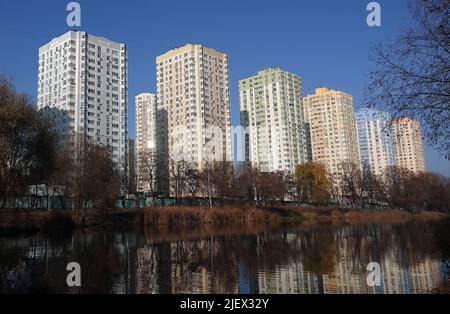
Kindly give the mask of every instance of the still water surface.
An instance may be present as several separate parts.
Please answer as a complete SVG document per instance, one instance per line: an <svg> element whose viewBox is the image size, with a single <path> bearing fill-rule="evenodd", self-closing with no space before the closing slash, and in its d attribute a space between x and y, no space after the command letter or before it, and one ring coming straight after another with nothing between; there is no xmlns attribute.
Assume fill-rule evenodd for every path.
<svg viewBox="0 0 450 314"><path fill-rule="evenodd" d="M410 222L401 224L368 224L335 226L322 224L292 226L280 228L255 227L252 231L236 228L213 229L209 227L172 230L154 230L150 229L114 232L77 232L63 240L52 240L42 236L0 237L0 292L7 293L133 293L153 294L164 293L275 293L304 294L341 293L429 293L448 282L448 226L448 222ZM66 264L77 261L81 266L82 288L68 288L66 282ZM366 278L369 273L366 269L369 262L378 262L381 267L381 287L367 287Z"/></svg>

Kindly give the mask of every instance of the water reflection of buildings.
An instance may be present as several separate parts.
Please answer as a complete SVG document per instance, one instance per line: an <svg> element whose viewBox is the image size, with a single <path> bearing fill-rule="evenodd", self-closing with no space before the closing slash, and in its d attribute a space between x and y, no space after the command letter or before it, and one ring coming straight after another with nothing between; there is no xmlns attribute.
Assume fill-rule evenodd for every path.
<svg viewBox="0 0 450 314"><path fill-rule="evenodd" d="M150 294L157 293L157 285L156 281L155 270L157 262L156 257L156 252L152 247L147 247L138 249L137 254L138 263L137 268L137 273L138 277L137 281L136 290L139 294Z"/></svg>
<svg viewBox="0 0 450 314"><path fill-rule="evenodd" d="M172 287L172 293L184 294L233 293L238 293L237 283L231 283L227 280L228 276L227 270L222 269L220 261L214 259L217 256L222 248L219 242L209 240L191 241L185 242L181 241L171 243L171 251L172 271L171 275Z"/></svg>
<svg viewBox="0 0 450 314"><path fill-rule="evenodd" d="M381 287L369 287L366 282L368 271L366 271L366 266L355 253L355 248L352 247L348 235L336 241L339 248L337 253L333 273L321 275L323 278L323 292L337 294L370 294L374 293L395 294L418 294L429 293L439 284L441 275L439 260L425 255L419 260L415 260L409 255L410 251L396 247L390 247L380 256L380 248L377 241L368 240L369 245L373 251L377 252L376 257L372 257L371 261L379 262L381 267Z"/></svg>
<svg viewBox="0 0 450 314"><path fill-rule="evenodd" d="M200 241L147 244L142 247L122 246L122 263L125 269L116 281L114 292L119 293L146 294L170 293L183 294L235 293L240 292L236 283L229 284L225 282L225 278L221 277L224 272L220 269L214 270L213 265L214 261L209 259L208 252L220 249L216 244L211 245L209 241Z"/></svg>
<svg viewBox="0 0 450 314"><path fill-rule="evenodd" d="M363 265L358 265L358 261L354 260L347 256L339 256L333 271L327 274L318 274L305 270L301 261L297 261L282 267L278 267L273 271L259 271L259 293L266 294L370 294L378 293L391 294L420 294L429 293L438 286L441 281L440 262L436 259L427 258L421 262L414 265L406 266L401 265L402 261L396 260L395 255L391 254L383 259L381 266L382 270L382 287L369 287L366 282L367 274Z"/></svg>
<svg viewBox="0 0 450 314"><path fill-rule="evenodd" d="M382 293L393 294L428 293L445 281L438 256L434 255L429 243L421 243L421 238L410 238L414 232L401 233L402 228L394 229L342 227L336 230L304 230L246 236L205 237L196 240L160 242L144 237L138 233L120 233L110 237L99 234L95 236L76 235L64 244L38 239L0 241L1 257L9 263L3 270L19 278L28 278L29 265L39 265L39 269L33 271L34 276L45 274L52 278L58 276L57 282L65 283L66 272L64 266L67 259L82 258L81 263L92 269L83 268L84 280L88 292L106 279L105 284L94 291L103 292L142 294L174 293L191 294L225 293L298 294L342 293L349 294ZM382 287L367 287L366 280L368 273L366 266L370 261L379 262L382 270ZM55 272L54 267L60 267L60 273ZM109 267L105 269L102 263L109 263ZM107 279L113 277L111 284ZM101 263L102 267L95 266Z"/></svg>
<svg viewBox="0 0 450 314"><path fill-rule="evenodd" d="M337 249L334 266L334 270L328 274L323 274L323 290L325 294L361 294L374 293L374 289L368 286L366 282L366 265L363 264L359 258L355 258L360 250L367 249L367 243L355 243L354 239L350 237L346 229L342 229L337 235L336 243Z"/></svg>
<svg viewBox="0 0 450 314"><path fill-rule="evenodd" d="M411 290L406 293L424 293L428 292L437 287L441 277L440 272L440 266L438 260L433 260L427 257L425 260L413 266L410 271L411 277Z"/></svg>
<svg viewBox="0 0 450 314"><path fill-rule="evenodd" d="M323 289L320 276L305 270L301 262L297 262L283 267L278 267L273 271L263 271L259 273L259 289L258 293L265 294L317 294L322 293Z"/></svg>
<svg viewBox="0 0 450 314"><path fill-rule="evenodd" d="M205 240L148 245L136 249L129 248L133 253L127 252L130 259L133 255L134 261L128 260L128 283L120 282L122 287L129 287L124 292L145 294L156 293L206 294L211 293L250 293L273 294L362 294L383 293L392 294L429 293L440 283L440 264L438 260L426 256L418 262L411 262L410 256L394 248L387 249L381 258L382 280L382 287L369 287L366 283L367 274L366 265L357 254L356 246L349 237L337 235L333 244L335 245L332 268L326 271L311 270L306 267L302 257L305 252L299 251L297 256L283 264L267 267L250 267L239 255L235 264L229 265L224 269L219 261L214 259L223 248L220 241ZM285 240L295 242L298 235L289 235ZM235 276L227 276L235 272ZM366 246L373 246L369 242ZM232 256L236 252L229 252Z"/></svg>

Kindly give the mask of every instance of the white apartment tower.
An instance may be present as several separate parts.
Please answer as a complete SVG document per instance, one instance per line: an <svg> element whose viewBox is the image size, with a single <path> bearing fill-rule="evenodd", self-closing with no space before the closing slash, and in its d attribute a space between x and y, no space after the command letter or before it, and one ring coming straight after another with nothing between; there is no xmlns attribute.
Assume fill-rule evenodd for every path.
<svg viewBox="0 0 450 314"><path fill-rule="evenodd" d="M114 161L122 171L126 166L127 140L127 99L128 95L127 46L104 38L91 35L85 32L70 31L54 39L39 49L38 95L37 100L38 109L48 112L55 120L55 127L58 132L63 143L74 143L73 139L81 137L95 143L111 147Z"/></svg>
<svg viewBox="0 0 450 314"><path fill-rule="evenodd" d="M259 72L256 76L239 81L241 120L241 125L247 129L248 139L246 139L246 160L265 172L284 171L294 172L296 166L306 161L306 140L304 132L304 124L302 102L302 88L300 76L284 71L279 68L269 68Z"/></svg>
<svg viewBox="0 0 450 314"><path fill-rule="evenodd" d="M395 144L391 124L391 116L389 113L367 108L364 108L356 113L356 119L361 162L361 167L369 167L373 174L378 176L382 176L386 174L386 169L391 166L395 166Z"/></svg>
<svg viewBox="0 0 450 314"><path fill-rule="evenodd" d="M153 159L148 161L150 163L156 163L157 144L156 139L157 141L156 133L157 105L156 94L148 93L141 93L135 97L136 127L136 150L138 191L145 192L149 191L148 182L143 183L142 176L142 172L140 168L140 164L143 158Z"/></svg>
<svg viewBox="0 0 450 314"><path fill-rule="evenodd" d="M313 161L324 164L336 187L341 187L341 179L343 172L343 163L351 163L360 166L358 143L352 95L336 90L325 87L316 88L315 94L308 95L303 98L305 121L310 125L310 132L312 156Z"/></svg>
<svg viewBox="0 0 450 314"><path fill-rule="evenodd" d="M190 161L198 164L200 169L206 160L215 161L232 161L231 140L231 130L228 69L228 55L197 44L187 44L157 57L156 61L157 71L157 82L158 132L166 132L158 138L164 140L162 151L166 151L168 159Z"/></svg>

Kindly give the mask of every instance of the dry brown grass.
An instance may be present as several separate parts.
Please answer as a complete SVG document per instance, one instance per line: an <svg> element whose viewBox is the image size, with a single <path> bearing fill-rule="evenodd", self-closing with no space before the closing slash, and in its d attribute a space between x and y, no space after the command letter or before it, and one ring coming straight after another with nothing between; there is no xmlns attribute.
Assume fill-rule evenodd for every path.
<svg viewBox="0 0 450 314"><path fill-rule="evenodd" d="M198 225L202 224L225 225L242 225L265 224L273 224L278 223L282 220L279 215L262 209L251 208L213 207L215 208L203 207L161 207L156 208L151 208L143 210L144 218L144 225L152 225L156 226L165 225L173 226L180 225Z"/></svg>
<svg viewBox="0 0 450 314"><path fill-rule="evenodd" d="M396 210L379 210L357 209L343 209L320 207L285 207L280 209L284 214L288 213L288 216L295 216L300 217L305 220L335 222L347 222L351 223L370 222L380 222L387 221L394 222L414 219L425 220L433 220L442 219L448 217L448 214L436 212L425 212L413 213L408 211Z"/></svg>
<svg viewBox="0 0 450 314"><path fill-rule="evenodd" d="M261 209L257 208L217 207L212 208L206 207L194 207L181 206L177 207L160 207L140 209L111 210L105 215L99 210L90 210L75 212L71 211L55 212L38 211L14 212L3 213L0 217L0 229L23 230L42 230L46 223L56 215L61 214L72 220L76 226L93 227L101 225L113 228L133 226L170 226L168 227L210 225L215 227L220 226L275 226L285 222L304 222L309 224L318 222L337 223L355 223L400 222L410 220L434 220L446 218L448 214L433 212L412 213L407 211L393 210L375 210L341 209L322 207L303 207L285 206Z"/></svg>

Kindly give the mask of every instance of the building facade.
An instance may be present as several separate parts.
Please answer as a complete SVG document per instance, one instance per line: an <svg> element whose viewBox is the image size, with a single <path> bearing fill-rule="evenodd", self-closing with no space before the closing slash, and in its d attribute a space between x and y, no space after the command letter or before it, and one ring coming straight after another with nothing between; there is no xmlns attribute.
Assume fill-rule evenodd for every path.
<svg viewBox="0 0 450 314"><path fill-rule="evenodd" d="M205 161L232 161L231 138L231 128L228 67L228 55L197 44L187 44L181 47L169 51L156 58L157 72L157 116L158 132L163 132L158 137L159 151L166 155L168 160L181 160L196 163L200 169Z"/></svg>
<svg viewBox="0 0 450 314"><path fill-rule="evenodd" d="M398 118L393 121L393 127L396 150L396 164L399 168L406 169L414 173L426 172L426 170L421 128L419 121L411 118Z"/></svg>
<svg viewBox="0 0 450 314"><path fill-rule="evenodd" d="M331 177L335 187L340 187L343 170L343 164L348 163L359 165L359 151L352 95L336 90L325 87L321 87L316 89L314 94L307 95L303 99L305 121L309 124L310 129L311 151L313 161L325 165L328 173Z"/></svg>
<svg viewBox="0 0 450 314"><path fill-rule="evenodd" d="M395 166L395 144L391 124L391 116L388 112L383 112L372 109L365 108L356 113L356 118L361 164L361 168L368 167L376 176L382 176L386 174L386 169L391 166Z"/></svg>
<svg viewBox="0 0 450 314"><path fill-rule="evenodd" d="M85 32L70 31L54 39L39 49L38 89L37 102L38 109L51 113L55 123L55 128L59 134L61 143L72 145L80 137L91 142L111 147L113 159L118 167L122 170L126 170L127 138L127 104L128 91L127 46L104 38L91 35Z"/></svg>
<svg viewBox="0 0 450 314"><path fill-rule="evenodd" d="M269 68L259 72L256 76L239 81L241 124L246 129L245 131L248 136L245 140L245 160L251 162L255 166L266 172L279 171L288 171L293 173L296 166L306 161L306 144L305 123L303 118L302 97L302 86L300 76L284 71L279 68Z"/></svg>
<svg viewBox="0 0 450 314"><path fill-rule="evenodd" d="M152 189L149 186L149 180L143 179L146 175L141 163L156 163L157 145L156 123L157 119L157 105L156 94L148 93L141 93L135 97L136 138L137 178L137 190L140 192L148 192ZM153 175L156 176L156 165L151 165L154 171Z"/></svg>

